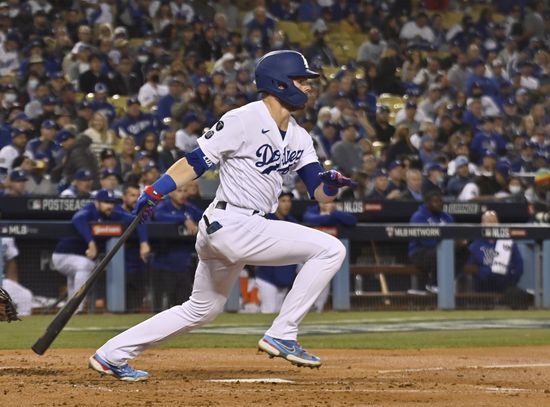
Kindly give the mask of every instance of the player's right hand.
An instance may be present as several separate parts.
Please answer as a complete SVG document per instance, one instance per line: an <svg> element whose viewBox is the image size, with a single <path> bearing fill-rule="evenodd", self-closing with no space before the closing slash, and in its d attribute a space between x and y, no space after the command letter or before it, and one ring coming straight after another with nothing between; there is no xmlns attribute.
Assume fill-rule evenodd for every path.
<svg viewBox="0 0 550 407"><path fill-rule="evenodd" d="M142 215L142 221L146 221L151 219L153 214L153 208L163 199L163 195L156 191L150 184L149 186L145 187L144 190L139 197L134 208L132 212L133 215L137 215L141 210L142 206L147 206Z"/></svg>

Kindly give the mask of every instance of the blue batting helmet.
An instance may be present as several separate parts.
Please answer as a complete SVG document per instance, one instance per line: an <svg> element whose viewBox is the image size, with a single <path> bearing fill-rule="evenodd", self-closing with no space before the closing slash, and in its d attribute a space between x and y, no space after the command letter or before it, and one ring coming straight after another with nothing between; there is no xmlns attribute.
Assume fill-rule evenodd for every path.
<svg viewBox="0 0 550 407"><path fill-rule="evenodd" d="M300 108L304 106L307 101L307 95L295 86L292 79L297 77L306 78L317 78L319 74L309 69L306 58L300 52L289 50L271 51L261 58L256 65L255 78L257 90L263 92L273 95L289 106L296 108Z"/></svg>

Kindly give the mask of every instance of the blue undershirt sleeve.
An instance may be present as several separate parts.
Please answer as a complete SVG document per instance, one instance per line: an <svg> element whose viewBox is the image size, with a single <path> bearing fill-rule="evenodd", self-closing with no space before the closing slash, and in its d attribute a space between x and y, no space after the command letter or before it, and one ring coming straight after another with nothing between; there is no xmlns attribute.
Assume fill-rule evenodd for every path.
<svg viewBox="0 0 550 407"><path fill-rule="evenodd" d="M319 177L319 173L323 172L323 168L321 166L319 162L313 162L304 166L297 171L298 174L305 184L307 188L310 198L314 199L314 193L316 189L321 183L321 181Z"/></svg>
<svg viewBox="0 0 550 407"><path fill-rule="evenodd" d="M186 155L186 158L188 162L193 168L196 174L197 174L197 178L201 176L204 172L213 166L213 163L207 158L203 152L200 147L198 147Z"/></svg>

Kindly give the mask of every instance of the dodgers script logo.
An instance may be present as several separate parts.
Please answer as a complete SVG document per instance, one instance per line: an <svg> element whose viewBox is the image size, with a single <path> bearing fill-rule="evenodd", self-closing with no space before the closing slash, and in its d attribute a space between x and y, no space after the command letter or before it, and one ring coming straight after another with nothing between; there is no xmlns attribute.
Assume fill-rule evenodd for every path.
<svg viewBox="0 0 550 407"><path fill-rule="evenodd" d="M260 160L255 163L256 167L259 168L267 167L262 170L262 174L269 174L274 171L277 171L282 174L285 174L289 172L291 166L302 157L304 150L298 150L294 151L289 149L286 146L281 155L281 151L274 149L270 144L264 144L256 150L256 155Z"/></svg>

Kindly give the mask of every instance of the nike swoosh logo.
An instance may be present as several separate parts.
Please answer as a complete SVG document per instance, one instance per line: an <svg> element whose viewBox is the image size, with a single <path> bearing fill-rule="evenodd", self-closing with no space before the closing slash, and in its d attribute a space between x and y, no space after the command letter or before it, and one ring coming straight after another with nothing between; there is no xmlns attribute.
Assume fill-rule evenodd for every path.
<svg viewBox="0 0 550 407"><path fill-rule="evenodd" d="M277 344L283 348L288 352L290 353L294 353L295 351L295 347L290 348L286 346L280 342L277 341Z"/></svg>
<svg viewBox="0 0 550 407"><path fill-rule="evenodd" d="M269 129L267 130L262 129L261 132L262 130L262 134L265 134L270 131Z"/></svg>

